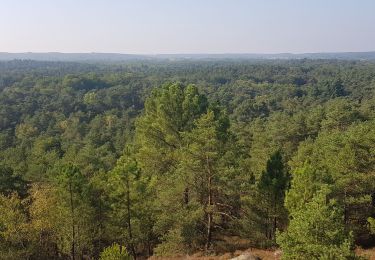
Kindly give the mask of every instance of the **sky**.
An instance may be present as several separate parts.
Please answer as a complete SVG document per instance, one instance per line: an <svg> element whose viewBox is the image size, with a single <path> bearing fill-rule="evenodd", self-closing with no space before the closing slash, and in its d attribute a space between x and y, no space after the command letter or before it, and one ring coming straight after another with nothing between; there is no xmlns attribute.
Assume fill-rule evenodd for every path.
<svg viewBox="0 0 375 260"><path fill-rule="evenodd" d="M285 53L367 51L375 51L375 0L0 0L0 52L94 52L144 54L207 53Z"/></svg>

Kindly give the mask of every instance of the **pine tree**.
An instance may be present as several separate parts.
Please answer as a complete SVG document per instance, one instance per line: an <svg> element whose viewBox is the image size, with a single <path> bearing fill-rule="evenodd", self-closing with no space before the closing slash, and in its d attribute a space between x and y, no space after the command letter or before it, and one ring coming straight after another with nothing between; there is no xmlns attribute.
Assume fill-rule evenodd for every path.
<svg viewBox="0 0 375 260"><path fill-rule="evenodd" d="M293 171L291 183L291 187L286 193L285 204L289 211L295 211L303 208L306 203L310 202L314 195L321 187L325 183L332 183L327 175L315 169L309 164L305 163L302 167L297 168Z"/></svg>
<svg viewBox="0 0 375 260"><path fill-rule="evenodd" d="M16 193L21 196L25 197L27 193L27 182L20 176L15 175L10 167L6 167L5 165L0 164L0 194L7 195L11 195L12 193Z"/></svg>
<svg viewBox="0 0 375 260"><path fill-rule="evenodd" d="M226 166L224 161L225 149L225 144L228 138L228 126L222 123L220 112L215 115L214 111L209 111L195 122L195 128L190 132L184 133L184 139L187 145L182 151L181 172L187 181L189 189L191 192L192 199L199 203L204 212L205 234L205 246L206 250L211 249L215 228L220 223L217 223L218 219L227 217L231 218L227 211L231 206L226 204L225 197L225 187L230 185L231 179L225 179Z"/></svg>
<svg viewBox="0 0 375 260"><path fill-rule="evenodd" d="M140 246L148 248L148 254L151 254L151 249L154 242L153 228L155 220L155 214L153 202L155 194L154 190L155 178L143 174L136 161L132 156L131 151L126 151L124 155L120 157L114 169L109 174L108 180L109 184L107 190L109 196L109 200L111 204L111 212L110 217L114 220L110 222L114 231L113 234L116 239L120 241L125 241L126 245L134 259L136 259L137 253L136 248Z"/></svg>
<svg viewBox="0 0 375 260"><path fill-rule="evenodd" d="M314 196L311 201L306 204L304 208L290 212L291 218L288 230L283 233L277 233L277 242L280 246L282 250L282 259L344 259L356 259L353 249L353 245L352 236L345 230L343 210L336 201L328 198L330 191L327 186L323 186Z"/></svg>
<svg viewBox="0 0 375 260"><path fill-rule="evenodd" d="M179 165L183 157L181 153L181 149L186 146L187 140L183 137L184 133L192 130L196 119L206 112L208 104L205 96L200 94L195 86L191 85L187 86L177 83L172 84L167 84L154 90L151 96L146 100L144 114L136 121L136 157L139 167L146 176L152 176L156 181L155 189L156 195L154 206L158 209L157 218L157 222L154 229L158 235L162 237L163 244L165 245L171 241L167 236L174 234L184 233L185 245L193 245L197 243L190 239L196 236L191 234L195 228L195 220L201 213L200 206L191 200L192 194L184 175L181 172ZM174 245L168 244L168 248L179 248L183 251L186 249L181 245ZM168 251L161 248L167 248L160 245L158 251L164 254Z"/></svg>
<svg viewBox="0 0 375 260"><path fill-rule="evenodd" d="M289 180L289 173L284 165L281 153L278 149L276 152L272 154L269 160L267 161L266 170L262 172L257 187L258 190L264 203L263 207L266 212L267 218L267 233L266 237L273 242L275 239L275 234L276 230L279 226L278 221L285 219L287 215L284 207L283 207L285 195L285 192L288 186Z"/></svg>
<svg viewBox="0 0 375 260"><path fill-rule="evenodd" d="M39 259L55 258L61 255L69 255L73 259L79 259L86 255L93 255L93 242L96 238L97 233L95 216L93 206L90 201L91 192L91 188L85 176L83 176L78 167L72 164L65 165L56 165L49 183L44 183L34 184L29 191L31 204L29 207L30 223L30 231L35 252L34 256Z"/></svg>
<svg viewBox="0 0 375 260"><path fill-rule="evenodd" d="M154 90L151 96L146 100L144 114L136 121L136 140L139 147L137 154L137 158L140 165L147 173L154 173L158 175L164 175L173 172L178 162L176 151L183 146L183 141L181 135L182 132L191 130L194 120L207 110L207 101L205 96L200 94L194 85L185 86L178 83L173 84L167 84Z"/></svg>

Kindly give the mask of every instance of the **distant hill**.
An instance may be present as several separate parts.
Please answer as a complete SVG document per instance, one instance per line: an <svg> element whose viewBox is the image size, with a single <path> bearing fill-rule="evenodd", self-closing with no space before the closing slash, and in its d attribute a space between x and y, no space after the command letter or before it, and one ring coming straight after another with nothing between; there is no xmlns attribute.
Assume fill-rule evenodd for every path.
<svg viewBox="0 0 375 260"><path fill-rule="evenodd" d="M0 60L13 60L17 59L22 60L26 60L49 61L78 61L82 62L87 61L111 61L115 62L118 61L133 60L148 59L147 56L143 55L122 54L116 53L61 53L57 52L35 53L31 52L21 53L14 53L0 52Z"/></svg>
<svg viewBox="0 0 375 260"><path fill-rule="evenodd" d="M211 54L163 54L154 56L158 58L171 59L328 59L351 60L375 60L375 51L373 52L348 52L326 53L306 53L298 54L288 53L266 54Z"/></svg>
<svg viewBox="0 0 375 260"><path fill-rule="evenodd" d="M57 52L35 53L30 52L22 53L14 53L0 52L0 60L27 60L50 61L65 61L88 62L97 62L101 61L116 62L138 60L202 60L225 59L238 59L242 60L255 59L325 59L352 60L375 60L375 51L373 52L348 52L326 53L307 53L297 54L289 53L267 54L189 54L168 54L146 55L123 54L117 53L61 53Z"/></svg>

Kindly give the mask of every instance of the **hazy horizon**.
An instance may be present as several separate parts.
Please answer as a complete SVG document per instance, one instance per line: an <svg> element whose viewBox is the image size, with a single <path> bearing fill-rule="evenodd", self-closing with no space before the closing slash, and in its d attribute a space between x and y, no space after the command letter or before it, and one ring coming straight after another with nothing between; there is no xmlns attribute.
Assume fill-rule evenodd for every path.
<svg viewBox="0 0 375 260"><path fill-rule="evenodd" d="M328 51L306 52L249 52L245 52L241 53L233 52L219 52L215 53L199 52L201 53L195 52L190 53L186 52L164 53L136 53L114 52L98 52L94 51L80 52L72 52L50 51L39 51L35 52L31 51L22 51L16 52L0 51L0 53L17 54L55 54L53 53L60 54L107 54L130 55L150 56L167 55L266 55L289 54L295 55L304 54L333 54L338 53L336 54L345 53L375 53L375 47L374 50L354 51Z"/></svg>
<svg viewBox="0 0 375 260"><path fill-rule="evenodd" d="M141 0L135 1L100 0L62 1L32 0L22 3L9 0L4 0L0 12L0 33L2 37L0 44L0 52L18 53L23 52L43 53L48 52L73 53L112 53L145 55L162 54L265 54L288 53L298 54L303 53L366 52L374 51L375 33L374 27L375 19L373 12L375 8L375 1L367 0L356 1L347 0L315 1L301 0L265 1L243 0L227 1L223 0L189 1L158 0L152 1Z"/></svg>

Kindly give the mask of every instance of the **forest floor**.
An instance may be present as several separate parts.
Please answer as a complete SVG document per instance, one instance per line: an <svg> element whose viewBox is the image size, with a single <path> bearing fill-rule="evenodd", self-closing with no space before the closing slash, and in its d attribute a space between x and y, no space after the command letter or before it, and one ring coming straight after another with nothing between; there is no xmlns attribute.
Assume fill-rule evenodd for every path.
<svg viewBox="0 0 375 260"><path fill-rule="evenodd" d="M237 257L237 256L250 254L251 255L255 257L258 257L263 260L279 260L280 256L278 255L279 251L277 250L265 250L252 248L247 250L242 251L238 250L232 253L225 253L220 255L212 256L206 256L202 253L198 253L191 255L182 256L170 257L152 257L148 259L150 260L175 260L179 259L194 260L225 260Z"/></svg>
<svg viewBox="0 0 375 260"><path fill-rule="evenodd" d="M360 256L366 257L369 260L375 260L375 248L371 248L367 249L357 248L356 250L356 254Z"/></svg>
<svg viewBox="0 0 375 260"><path fill-rule="evenodd" d="M227 236L225 237L221 237L221 244L220 242L216 244L217 254L210 256L205 255L204 252L198 252L194 254L182 256L168 257L160 257L152 256L147 260L175 260L179 259L194 260L226 260L231 259L237 257L241 255L250 255L254 257L257 257L263 260L281 260L281 252L278 248L268 249L260 249L251 247L250 241L245 239L234 236ZM358 247L355 251L358 256L362 256L369 260L375 260L375 247L371 248L365 249Z"/></svg>
<svg viewBox="0 0 375 260"><path fill-rule="evenodd" d="M233 253L225 253L220 255L212 256L204 256L203 253L198 253L191 255L171 257L152 257L148 260L176 260L180 259L193 260L227 260L241 255L245 255L249 254L255 257L258 257L263 260L280 260L280 250L265 250L252 248L242 251L238 250ZM375 260L375 248L366 249L358 248L356 251L357 255L362 256L369 260Z"/></svg>

